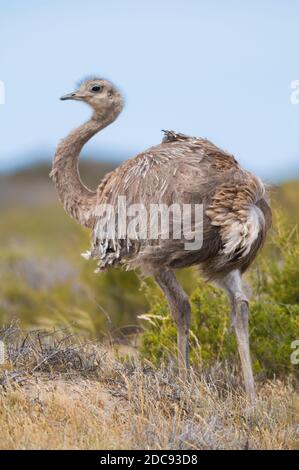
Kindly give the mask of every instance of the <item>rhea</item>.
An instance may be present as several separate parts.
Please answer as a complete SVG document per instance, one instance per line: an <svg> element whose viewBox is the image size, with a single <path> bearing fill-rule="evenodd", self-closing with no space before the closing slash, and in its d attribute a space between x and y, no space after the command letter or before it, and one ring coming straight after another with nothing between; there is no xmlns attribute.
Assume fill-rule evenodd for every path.
<svg viewBox="0 0 299 470"><path fill-rule="evenodd" d="M88 140L115 120L121 112L124 104L122 95L110 81L100 78L94 78L83 81L76 91L61 97L61 100L75 100L87 103L94 110L89 120L73 131L59 143L54 159L51 175L56 186L59 198L67 213L82 225L92 230L92 247L84 257L97 259L99 272L114 266L123 265L130 269L139 268L148 275L152 275L166 296L170 310L177 327L178 366L181 377L186 377L189 366L189 346L190 308L188 297L177 280L174 271L179 268L195 265L199 266L206 279L216 284L227 293L231 307L231 317L236 336L247 396L252 401L255 397L255 387L250 354L248 326L249 304L242 287L242 275L252 263L263 243L271 223L271 211L268 204L264 186L260 179L243 169L233 156L222 150L206 139L189 136L171 131L164 131L164 137L161 143L126 161L103 178L96 191L89 190L81 181L78 169L78 162L81 150ZM186 248L185 235L173 237L174 223L170 224L170 232L168 238L161 236L154 239L147 237L111 236L107 231L101 230L103 219L98 209L103 205L115 208L120 197L125 198L127 205L139 203L148 208L153 204L202 206L203 218L198 230L202 230L202 244L196 249Z"/></svg>

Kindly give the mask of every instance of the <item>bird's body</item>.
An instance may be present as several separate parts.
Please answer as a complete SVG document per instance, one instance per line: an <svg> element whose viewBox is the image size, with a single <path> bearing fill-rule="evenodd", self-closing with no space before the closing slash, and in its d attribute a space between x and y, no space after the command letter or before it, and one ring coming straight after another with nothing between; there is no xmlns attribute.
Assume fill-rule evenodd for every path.
<svg viewBox="0 0 299 470"><path fill-rule="evenodd" d="M190 308L188 300L173 275L173 269L194 265L198 265L208 279L215 280L228 294L230 298L244 374L247 393L252 398L254 389L248 345L248 335L242 312L247 301L242 293L240 276L251 264L263 242L271 222L271 211L266 199L264 186L261 180L242 168L233 156L223 151L207 140L165 130L163 142L125 162L104 177L96 192L89 191L82 183L78 174L78 161L81 148L94 134L112 122L123 108L120 93L106 80L94 79L83 84L78 92L66 96L65 98L84 100L94 108L94 115L88 122L73 132L59 144L55 157L52 172L60 199L68 213L82 224L92 229L92 247L86 256L97 259L99 272L116 265L125 265L130 268L139 268L153 275L165 294L178 327L179 367L188 366L188 331L190 319ZM193 220L192 230L202 230L202 243L195 249L189 245L186 250L186 236L180 224L179 235L173 219L166 238L160 229L157 237L124 235L120 237L117 230L112 234L102 230L103 220L100 208L109 207L117 229L120 222L119 217L115 219L115 214L119 208L119 198L125 198L125 207L141 205L149 214L153 205L192 207L192 215L197 206L202 207L202 220L198 226ZM146 220L145 225L148 230L151 223Z"/></svg>
<svg viewBox="0 0 299 470"><path fill-rule="evenodd" d="M126 161L104 178L97 192L97 204L110 204L117 210L118 198L125 196L128 205L143 204L149 212L151 204L165 204L169 206L173 204L203 204L203 244L198 250L185 250L183 236L179 239L174 239L171 232L168 239L159 239L108 240L99 236L95 220L91 257L98 259L99 270L104 270L112 266L123 264L130 267L138 267L150 273L155 272L161 268L180 268L198 264L206 277L210 279L218 278L234 269L239 269L243 272L250 265L263 241L270 222L270 212L265 197L264 185L260 180L242 168L233 156L223 151L207 140L174 133L173 131L165 131L165 136L162 143L153 147L131 159Z"/></svg>

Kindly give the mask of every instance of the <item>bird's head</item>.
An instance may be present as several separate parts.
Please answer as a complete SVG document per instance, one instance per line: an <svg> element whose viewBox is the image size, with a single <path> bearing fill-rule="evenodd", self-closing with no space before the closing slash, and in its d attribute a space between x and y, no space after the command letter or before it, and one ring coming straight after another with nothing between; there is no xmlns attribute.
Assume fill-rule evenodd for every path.
<svg viewBox="0 0 299 470"><path fill-rule="evenodd" d="M95 115L101 117L111 113L115 114L119 114L123 108L124 103L122 95L116 87L109 81L105 79L95 78L88 78L81 82L76 90L61 97L60 100L73 100L82 101L90 105L94 109Z"/></svg>

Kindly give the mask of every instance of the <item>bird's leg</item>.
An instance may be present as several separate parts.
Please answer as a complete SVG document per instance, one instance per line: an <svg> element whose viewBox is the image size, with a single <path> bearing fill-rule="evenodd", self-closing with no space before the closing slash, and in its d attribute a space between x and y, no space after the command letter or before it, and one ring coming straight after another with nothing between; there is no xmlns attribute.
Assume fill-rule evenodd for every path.
<svg viewBox="0 0 299 470"><path fill-rule="evenodd" d="M233 326L235 330L244 378L246 392L248 397L252 403L255 399L255 388L252 368L249 345L248 321L249 313L249 305L246 296L242 293L241 276L239 271L233 271L226 276L219 284L228 294L232 308L231 315Z"/></svg>
<svg viewBox="0 0 299 470"><path fill-rule="evenodd" d="M255 399L255 388L250 354L249 343L248 325L249 309L248 301L244 295L236 293L234 300L234 326L237 339L239 352L243 371L246 392L248 396L249 400L253 402Z"/></svg>
<svg viewBox="0 0 299 470"><path fill-rule="evenodd" d="M178 363L180 376L182 379L186 379L189 366L189 334L191 311L188 297L178 282L173 272L171 271L161 271L154 276L158 284L164 293L167 299L171 312L176 324L177 328Z"/></svg>

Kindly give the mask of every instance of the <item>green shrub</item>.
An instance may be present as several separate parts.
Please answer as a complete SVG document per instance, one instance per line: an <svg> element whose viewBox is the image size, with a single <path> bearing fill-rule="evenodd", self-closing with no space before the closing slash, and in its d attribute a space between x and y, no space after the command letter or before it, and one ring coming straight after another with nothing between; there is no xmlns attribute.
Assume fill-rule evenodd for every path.
<svg viewBox="0 0 299 470"><path fill-rule="evenodd" d="M267 295L271 298L273 302L288 304L299 304L299 237L298 226L292 224L283 216L282 212L275 212L275 227L269 240L267 253L261 260L259 264L259 274L253 282L257 291Z"/></svg>
<svg viewBox="0 0 299 470"><path fill-rule="evenodd" d="M252 297L250 304L250 337L253 365L255 372L267 377L278 375L282 376L291 372L298 375L299 367L291 364L290 357L292 351L291 344L294 340L299 339L299 237L297 227L291 229L280 215L276 215L276 227L271 240L266 248L262 257L255 266L248 277L251 285ZM191 350L191 364L203 367L208 367L219 361L235 362L238 358L236 341L230 324L229 305L224 293L199 279L198 286L190 297L192 313L190 342ZM161 362L176 354L176 328L170 316L166 302L161 294L157 295L155 290L155 296L148 313L142 317L146 322L144 331L142 335L140 348L142 355L157 365ZM152 298L150 286L146 297Z"/></svg>
<svg viewBox="0 0 299 470"><path fill-rule="evenodd" d="M277 304L265 298L262 302L251 301L250 306L250 330L251 350L254 369L256 373L261 373L266 376L283 375L292 371L296 373L296 367L290 363L291 342L299 337L299 305ZM230 323L228 301L223 293L211 286L206 285L202 282L192 295L190 299L192 312L190 343L191 349L191 364L209 367L216 362L227 360L233 363L237 357L237 344ZM141 317L148 322L143 333L140 346L142 355L157 365L161 362L167 360L176 353L176 327L169 314L167 304L163 299L154 303L148 313Z"/></svg>
<svg viewBox="0 0 299 470"><path fill-rule="evenodd" d="M136 273L114 269L99 275L94 274L95 263L83 259L79 254L89 248L91 235L68 217L60 206L50 206L45 208L35 207L28 211L18 208L1 212L0 253L0 324L10 323L12 318L17 318L23 327L49 327L65 325L77 325L78 330L100 338L108 331L119 335L119 329L132 324L137 325L137 315L146 311L147 305Z"/></svg>

